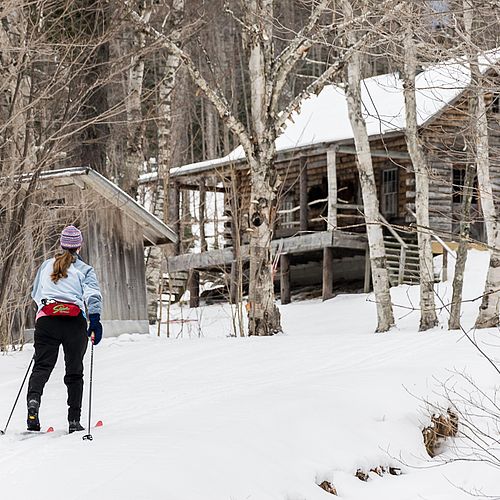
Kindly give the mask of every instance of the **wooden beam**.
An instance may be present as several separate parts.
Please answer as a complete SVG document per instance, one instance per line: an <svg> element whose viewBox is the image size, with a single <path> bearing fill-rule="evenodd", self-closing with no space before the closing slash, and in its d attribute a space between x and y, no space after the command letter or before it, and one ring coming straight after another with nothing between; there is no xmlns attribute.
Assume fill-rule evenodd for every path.
<svg viewBox="0 0 500 500"><path fill-rule="evenodd" d="M199 307L200 303L200 274L198 270L192 270L190 274L189 283L189 289L190 295L189 304L190 308L194 308Z"/></svg>
<svg viewBox="0 0 500 500"><path fill-rule="evenodd" d="M328 205L327 230L331 231L337 227L337 186L336 163L336 153L335 149L329 149L327 152L327 168L328 190Z"/></svg>
<svg viewBox="0 0 500 500"><path fill-rule="evenodd" d="M283 305L291 303L291 293L290 266L290 254L280 254L280 281L281 303Z"/></svg>
<svg viewBox="0 0 500 500"><path fill-rule="evenodd" d="M333 247L325 247L323 250L323 263L322 270L323 274L322 283L323 284L322 291L322 300L324 301L330 299L333 295Z"/></svg>
<svg viewBox="0 0 500 500"><path fill-rule="evenodd" d="M346 248L364 251L367 245L366 240L366 235L361 233L351 233L337 230L335 231L320 231L283 239L284 240L273 240L271 244L273 254L276 254L280 246L280 241L282 241L280 252L291 254L304 254L308 252L322 250L325 246L333 247ZM198 269L219 268L231 265L232 261L235 260L233 248L227 248L199 253L187 254L176 256L168 257L168 264L169 272L173 272L192 269ZM249 260L249 245L241 245L240 250L241 257L243 261Z"/></svg>
<svg viewBox="0 0 500 500"><path fill-rule="evenodd" d="M377 150L371 149L370 152L372 157L377 157L397 159L406 160L411 160L410 156L408 153L401 151L381 150ZM355 155L357 154L355 146L338 145L334 148L340 153L351 154Z"/></svg>
<svg viewBox="0 0 500 500"><path fill-rule="evenodd" d="M300 218L300 231L308 231L308 202L307 198L308 190L307 160L306 157L301 157L300 162L299 192Z"/></svg>
<svg viewBox="0 0 500 500"><path fill-rule="evenodd" d="M207 244L205 230L206 216L205 218L206 200L206 192L205 179L204 177L200 179L199 186L199 220L200 242L201 250L202 252L206 251L208 247Z"/></svg>

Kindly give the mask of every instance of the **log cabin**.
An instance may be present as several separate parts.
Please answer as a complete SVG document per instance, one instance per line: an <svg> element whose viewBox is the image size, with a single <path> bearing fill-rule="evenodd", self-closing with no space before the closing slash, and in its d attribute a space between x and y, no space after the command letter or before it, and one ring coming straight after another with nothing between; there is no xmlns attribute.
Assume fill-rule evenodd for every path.
<svg viewBox="0 0 500 500"><path fill-rule="evenodd" d="M289 303L293 284L321 284L323 299L331 298L335 283L362 280L365 292L370 288L370 271L355 147L343 87L329 84L317 95L309 97L287 123L285 130L276 141L275 167L280 179L272 243L282 304ZM237 277L244 273L248 252L248 213L251 200L249 171L241 145L225 157L191 164L171 169L174 212L178 214L176 225L180 235L188 235L192 242L180 242L176 254L168 259L167 277L177 284L189 279L192 307L199 303L199 272L224 272L229 278L230 298L235 301ZM471 136L470 99L472 88L469 67L464 61L449 61L422 69L416 77L417 109L420 140L425 152L430 173L430 226L438 252L457 236L465 165L473 158L474 140ZM387 263L393 285L418 282L418 250L415 227L415 178L404 135L405 121L403 85L397 72L364 79L362 83L362 96L379 198L381 219L386 235ZM500 195L500 91L498 70L491 64L500 57L497 51L481 62L489 127L491 174L495 196ZM206 226L214 223L206 215L208 192L217 193L223 198L224 214L217 221L225 227L220 241L215 237L208 241ZM486 239L477 189L473 199L471 236L478 241ZM194 193L197 214L186 213L186 204L178 200L188 199ZM140 182L146 187L157 180L156 173L143 175Z"/></svg>

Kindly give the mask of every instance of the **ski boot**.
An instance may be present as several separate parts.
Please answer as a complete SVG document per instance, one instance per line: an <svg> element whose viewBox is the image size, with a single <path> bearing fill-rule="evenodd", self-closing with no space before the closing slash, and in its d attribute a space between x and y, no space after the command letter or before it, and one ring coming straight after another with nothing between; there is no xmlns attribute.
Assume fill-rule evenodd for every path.
<svg viewBox="0 0 500 500"><path fill-rule="evenodd" d="M79 431L83 431L85 430L83 426L81 425L79 421L73 420L75 421L69 421L69 434Z"/></svg>
<svg viewBox="0 0 500 500"><path fill-rule="evenodd" d="M41 427L40 428L39 413L39 408L40 404L39 401L33 399L28 402L27 431L40 431Z"/></svg>

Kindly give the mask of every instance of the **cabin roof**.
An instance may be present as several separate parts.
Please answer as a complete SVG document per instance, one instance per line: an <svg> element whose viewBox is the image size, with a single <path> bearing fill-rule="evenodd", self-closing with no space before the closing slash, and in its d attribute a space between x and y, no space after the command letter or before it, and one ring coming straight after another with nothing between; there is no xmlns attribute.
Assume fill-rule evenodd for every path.
<svg viewBox="0 0 500 500"><path fill-rule="evenodd" d="M73 167L57 170L45 171L40 174L40 180L68 179L72 183L80 186L84 185L95 191L108 201L118 208L138 224L142 227L146 247L147 246L178 242L178 237L176 233L162 221L150 212L114 183L96 171L89 167Z"/></svg>
<svg viewBox="0 0 500 500"><path fill-rule="evenodd" d="M284 132L276 139L276 152L284 152L315 145L333 143L353 139L353 133L348 115L347 102L344 89L339 85L328 85L317 95L313 95L304 100L299 111L294 112L286 123ZM427 124L437 115L453 102L470 84L471 79L469 65L465 59L455 59L427 67L416 76L417 121L419 126ZM385 134L403 131L406 125L403 89L403 83L397 72L364 79L361 85L363 112L369 136L380 136ZM243 160L245 156L243 149L240 145L225 157L194 163L171 169L171 176L179 176L197 173ZM479 58L482 71L489 69L500 61L500 49L496 49ZM141 181L146 182L156 178L156 173L141 175Z"/></svg>

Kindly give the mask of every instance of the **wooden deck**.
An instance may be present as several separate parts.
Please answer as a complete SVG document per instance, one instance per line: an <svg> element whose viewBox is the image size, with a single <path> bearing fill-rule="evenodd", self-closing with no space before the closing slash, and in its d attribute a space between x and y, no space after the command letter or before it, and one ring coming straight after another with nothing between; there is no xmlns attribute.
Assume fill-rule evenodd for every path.
<svg viewBox="0 0 500 500"><path fill-rule="evenodd" d="M322 231L299 235L293 237L273 240L272 245L272 251L275 255L279 249L280 254L301 254L331 247L355 249L364 251L367 247L367 235L337 230L332 231ZM214 269L228 266L236 259L232 248L228 248L199 253L185 254L168 258L166 271L170 273L181 271ZM249 245L242 245L241 250L241 256L243 260L249 260Z"/></svg>

